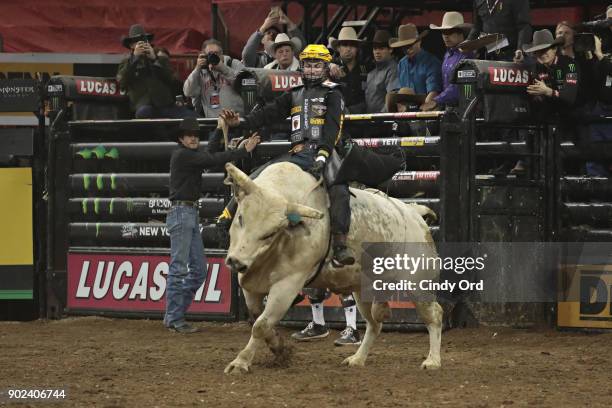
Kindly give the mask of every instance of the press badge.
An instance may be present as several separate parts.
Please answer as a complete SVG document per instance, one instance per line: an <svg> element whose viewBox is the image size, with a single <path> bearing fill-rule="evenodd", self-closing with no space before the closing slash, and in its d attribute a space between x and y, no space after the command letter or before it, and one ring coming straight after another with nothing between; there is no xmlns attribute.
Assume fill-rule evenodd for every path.
<svg viewBox="0 0 612 408"><path fill-rule="evenodd" d="M219 108L220 104L220 100L219 93L218 91L213 91L210 96L210 102L209 104L212 109L214 109Z"/></svg>

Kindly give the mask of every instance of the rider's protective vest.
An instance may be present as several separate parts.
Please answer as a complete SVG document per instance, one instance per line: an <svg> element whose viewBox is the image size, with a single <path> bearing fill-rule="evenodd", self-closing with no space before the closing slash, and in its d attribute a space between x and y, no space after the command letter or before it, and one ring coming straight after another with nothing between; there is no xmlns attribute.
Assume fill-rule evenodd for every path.
<svg viewBox="0 0 612 408"><path fill-rule="evenodd" d="M321 139L327 110L327 94L334 88L339 85L330 81L326 81L312 88L302 85L292 89L291 132L290 141L292 146L306 141L317 142Z"/></svg>

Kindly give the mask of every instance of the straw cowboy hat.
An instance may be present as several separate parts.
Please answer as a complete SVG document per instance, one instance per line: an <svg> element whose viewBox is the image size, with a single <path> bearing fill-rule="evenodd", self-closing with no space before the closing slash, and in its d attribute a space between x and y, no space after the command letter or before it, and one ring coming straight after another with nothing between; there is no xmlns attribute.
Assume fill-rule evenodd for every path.
<svg viewBox="0 0 612 408"><path fill-rule="evenodd" d="M356 31L351 27L343 27L340 31L337 39L331 41L331 45L334 50L342 43L348 43L355 46L359 47L362 42L357 36Z"/></svg>
<svg viewBox="0 0 612 408"><path fill-rule="evenodd" d="M133 24L129 29L128 36L122 36L121 42L124 47L129 48L132 43L140 40L145 39L150 42L154 37L154 35L146 32L143 26L139 24Z"/></svg>
<svg viewBox="0 0 612 408"><path fill-rule="evenodd" d="M527 53L532 53L538 51L547 49L564 43L564 39L562 37L554 38L554 37L550 30L545 29L541 30L533 32L533 41L531 44L527 44L523 45L523 51Z"/></svg>
<svg viewBox="0 0 612 408"><path fill-rule="evenodd" d="M292 47L294 54L301 48L301 41L296 37L290 38L287 34L283 33L279 33L276 37L273 43L270 48L274 54L278 48L282 46L288 45Z"/></svg>
<svg viewBox="0 0 612 408"><path fill-rule="evenodd" d="M391 92L386 94L385 101L386 107L388 112L392 113L397 111L396 103L407 103L415 105L419 105L423 104L427 96L423 94L416 94L413 89L409 88L401 88L396 92Z"/></svg>
<svg viewBox="0 0 612 408"><path fill-rule="evenodd" d="M391 34L386 30L377 30L374 35L373 39L372 40L372 45L374 46L378 46L389 47L389 41L391 38Z"/></svg>
<svg viewBox="0 0 612 408"><path fill-rule="evenodd" d="M472 24L466 23L465 24L463 16L461 13L454 11L444 13L441 26L430 24L430 29L435 30L444 30L459 29L464 30L472 28Z"/></svg>
<svg viewBox="0 0 612 408"><path fill-rule="evenodd" d="M429 31L426 30L419 34L417 27L413 24L410 23L405 25L401 25L398 29L398 38L393 38L389 40L389 44L391 48L398 48L411 45L419 41L427 35Z"/></svg>

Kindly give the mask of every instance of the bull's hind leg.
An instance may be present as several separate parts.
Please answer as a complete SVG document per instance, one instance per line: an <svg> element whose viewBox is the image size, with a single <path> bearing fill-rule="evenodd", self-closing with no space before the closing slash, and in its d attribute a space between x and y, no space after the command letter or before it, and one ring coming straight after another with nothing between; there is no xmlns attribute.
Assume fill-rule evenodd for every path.
<svg viewBox="0 0 612 408"><path fill-rule="evenodd" d="M364 366L371 347L375 340L381 332L383 320L388 316L388 303L377 303L363 302L360 298L359 293L355 292L353 294L359 310L361 314L366 321L366 331L362 342L356 353L346 358L342 364L345 364L349 366Z"/></svg>
<svg viewBox="0 0 612 408"><path fill-rule="evenodd" d="M440 354L441 342L442 323L443 311L441 307L437 302L433 301L434 302L415 302L416 306L417 312L427 328L429 335L430 350L428 356L425 361L421 364L421 368L426 369L436 369L441 367L441 358Z"/></svg>
<svg viewBox="0 0 612 408"><path fill-rule="evenodd" d="M266 344L276 356L282 355L284 350L282 340L274 328L287 311L296 295L299 291L303 282L295 277L290 277L276 283L271 287L266 304L262 314L257 318L252 328L251 336L247 345L238 355L225 369L226 374L232 373L249 372L256 350Z"/></svg>

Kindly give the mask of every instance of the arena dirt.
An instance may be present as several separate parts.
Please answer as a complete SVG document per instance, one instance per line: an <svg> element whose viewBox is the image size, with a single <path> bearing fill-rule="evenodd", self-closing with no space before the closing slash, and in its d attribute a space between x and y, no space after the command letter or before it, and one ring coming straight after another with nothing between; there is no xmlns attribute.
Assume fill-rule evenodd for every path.
<svg viewBox="0 0 612 408"><path fill-rule="evenodd" d="M283 368L271 363L272 354L264 349L256 359L252 375L224 376L223 368L247 342L251 330L247 324L195 323L203 332L192 335L178 335L164 330L160 321L93 318L72 318L59 321L41 321L22 323L0 322L0 388L14 387L27 388L67 387L68 396L61 406L98 407L168 407L191 406L214 407L378 407L461 406L477 407L524 406L558 407L563 406L612 406L612 334L589 334L552 331L515 330L504 328L454 329L443 334L443 368L438 371L422 371L417 368L427 353L428 339L426 333L382 333L364 369L349 369L339 364L354 349L333 347L336 330L326 339L316 342L295 344L290 366ZM53 406L48 404L31 403L26 406ZM291 330L282 328L283 335L288 336Z"/></svg>

